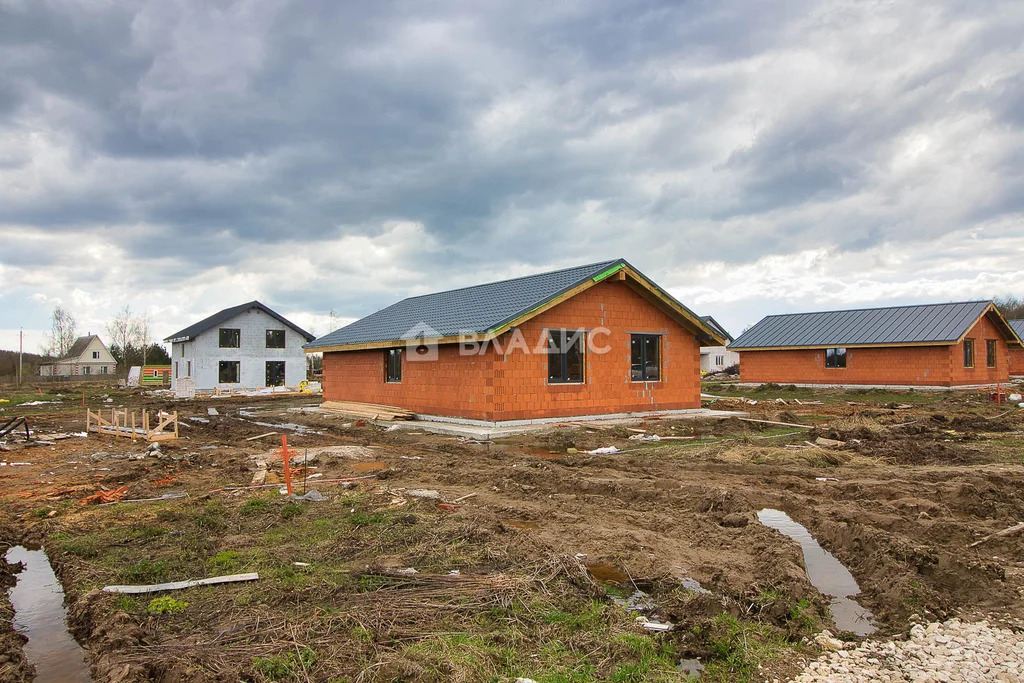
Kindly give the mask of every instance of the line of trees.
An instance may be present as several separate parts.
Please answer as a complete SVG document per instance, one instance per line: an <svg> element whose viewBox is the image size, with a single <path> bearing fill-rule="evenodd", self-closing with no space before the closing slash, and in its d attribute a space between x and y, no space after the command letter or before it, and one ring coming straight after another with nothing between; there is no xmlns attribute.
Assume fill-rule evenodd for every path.
<svg viewBox="0 0 1024 683"><path fill-rule="evenodd" d="M160 345L151 341L150 319L144 314L138 314L132 311L129 305L125 305L106 325L106 345L117 363L119 372L126 372L132 365L168 365L171 361L167 351ZM51 330L44 338L42 349L44 356L55 358L63 358L69 353L78 335L77 322L69 310L61 305L56 305L51 316Z"/></svg>
<svg viewBox="0 0 1024 683"><path fill-rule="evenodd" d="M1009 296L995 297L993 300L996 306L1007 319L1024 319L1024 298L1008 295Z"/></svg>
<svg viewBox="0 0 1024 683"><path fill-rule="evenodd" d="M156 365L170 365L170 359L164 347L151 341L150 322L147 315L133 313L129 305L125 305L106 325L108 347L117 362L119 371L126 371L130 366L151 364Z"/></svg>

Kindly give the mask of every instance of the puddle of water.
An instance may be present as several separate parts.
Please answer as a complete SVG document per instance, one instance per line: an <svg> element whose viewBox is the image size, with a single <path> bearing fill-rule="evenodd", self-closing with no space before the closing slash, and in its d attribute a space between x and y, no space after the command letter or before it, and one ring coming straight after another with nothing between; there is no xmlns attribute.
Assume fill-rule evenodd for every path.
<svg viewBox="0 0 1024 683"><path fill-rule="evenodd" d="M505 526L527 530L535 530L540 528L540 524L538 522L530 520L517 520L507 519L501 521Z"/></svg>
<svg viewBox="0 0 1024 683"><path fill-rule="evenodd" d="M388 468L388 466L385 462L379 461L375 461L371 462L358 462L352 464L352 469L357 472L384 470Z"/></svg>
<svg viewBox="0 0 1024 683"><path fill-rule="evenodd" d="M551 452L545 449L527 448L523 452L533 456L545 459L559 459L565 456L563 453Z"/></svg>
<svg viewBox="0 0 1024 683"><path fill-rule="evenodd" d="M25 569L17 575L17 584L10 590L9 597L14 609L14 627L29 639L24 648L27 658L36 668L36 680L59 683L87 683L91 680L85 660L85 652L67 630L63 591L43 550L29 550L21 546L14 546L7 551L6 558L9 563L24 562Z"/></svg>
<svg viewBox="0 0 1024 683"><path fill-rule="evenodd" d="M586 562L585 565L592 577L599 582L622 585L630 583L630 578L624 571L610 564L603 562Z"/></svg>
<svg viewBox="0 0 1024 683"><path fill-rule="evenodd" d="M756 513L761 523L777 530L794 540L801 546L808 579L822 594L831 596L830 609L837 628L863 636L869 635L877 629L872 622L873 614L851 598L861 593L859 587L849 570L830 553L822 548L806 528L792 520L784 511L764 509Z"/></svg>

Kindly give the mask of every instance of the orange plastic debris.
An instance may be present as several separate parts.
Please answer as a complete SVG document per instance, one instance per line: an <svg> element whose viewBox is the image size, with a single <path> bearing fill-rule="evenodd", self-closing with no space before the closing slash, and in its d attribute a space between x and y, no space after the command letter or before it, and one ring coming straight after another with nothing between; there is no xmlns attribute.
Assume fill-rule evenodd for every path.
<svg viewBox="0 0 1024 683"><path fill-rule="evenodd" d="M99 491L80 500L80 503L84 505L91 504L109 503L119 501L125 496L129 488L127 485L108 491Z"/></svg>
<svg viewBox="0 0 1024 683"><path fill-rule="evenodd" d="M445 503L438 503L437 505L438 509L446 511L453 511L457 510L457 506L453 504Z"/></svg>

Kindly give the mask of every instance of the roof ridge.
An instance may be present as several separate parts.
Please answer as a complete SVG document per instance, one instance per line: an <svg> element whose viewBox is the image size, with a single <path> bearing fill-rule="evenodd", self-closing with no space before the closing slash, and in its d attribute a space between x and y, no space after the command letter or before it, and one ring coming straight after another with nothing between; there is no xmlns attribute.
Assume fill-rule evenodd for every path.
<svg viewBox="0 0 1024 683"><path fill-rule="evenodd" d="M763 320L770 318L778 318L802 315L811 315L831 313L840 313L883 310L892 310L904 308L914 308L938 306L946 306L968 304L993 303L992 299L981 299L979 300L972 300L932 303L920 304L909 304L903 305L860 308L838 309L811 311L805 311L790 313L771 314L764 316Z"/></svg>
<svg viewBox="0 0 1024 683"><path fill-rule="evenodd" d="M605 265L609 266L625 260L622 258L597 262L563 268L555 270L538 272L530 275L526 275L509 278L449 289L404 298L395 303L432 296L499 284L507 283L543 275L552 275L568 271Z"/></svg>

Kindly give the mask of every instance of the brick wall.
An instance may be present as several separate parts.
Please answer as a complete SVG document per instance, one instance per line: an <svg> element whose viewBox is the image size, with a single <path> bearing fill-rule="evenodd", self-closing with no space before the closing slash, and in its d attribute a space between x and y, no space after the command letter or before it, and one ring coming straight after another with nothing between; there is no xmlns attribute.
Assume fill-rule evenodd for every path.
<svg viewBox="0 0 1024 683"><path fill-rule="evenodd" d="M968 333L967 338L975 338L975 368L963 368L963 344L939 346L861 348L847 349L847 368L825 368L825 349L793 350L742 351L740 367L741 381L752 382L843 384L917 385L950 386L991 383L1008 380L1008 348L1004 340L986 315L980 319ZM986 339L997 339L996 368L986 368Z"/></svg>
<svg viewBox="0 0 1024 683"><path fill-rule="evenodd" d="M334 352L325 353L323 359L323 401L352 401L397 406L420 413L444 415L486 420L492 420L494 392L494 353L488 353L482 356L460 356L458 345L438 346L438 361L410 361L407 357L403 358L402 381L397 383L385 382L385 352L381 350Z"/></svg>
<svg viewBox="0 0 1024 683"><path fill-rule="evenodd" d="M740 351L740 381L751 382L841 384L949 385L950 361L949 346L925 347L853 348L847 350L847 368L825 368L825 350Z"/></svg>
<svg viewBox="0 0 1024 683"><path fill-rule="evenodd" d="M950 364L952 375L952 385L982 384L1008 381L1009 375L1009 349L1003 336L991 321L988 315L979 319L967 334L966 339L974 339L974 368L964 368L963 342L950 348ZM987 367L986 341L990 339L996 341L996 366L992 368Z"/></svg>
<svg viewBox="0 0 1024 683"><path fill-rule="evenodd" d="M608 328L610 335L593 335L594 347L610 347L607 353L587 352L585 359L584 384L547 384L547 356L540 354L511 353L498 357L495 407L500 419L518 419L626 412L700 408L699 346L694 335L621 281L605 281L527 322L520 328L524 337L533 347L543 336L545 329L581 329ZM630 382L630 333L652 333L661 335L661 382Z"/></svg>
<svg viewBox="0 0 1024 683"><path fill-rule="evenodd" d="M1009 372L1011 375L1020 376L1024 375L1024 349L1008 349L1009 365Z"/></svg>
<svg viewBox="0 0 1024 683"><path fill-rule="evenodd" d="M461 355L457 345L439 347L437 362L404 361L402 383L384 383L384 352L380 350L324 353L324 400L344 400L395 405L421 413L489 420L506 420L700 407L699 345L692 334L621 281L605 281L525 323L515 337L524 340L529 352L519 344L511 345L514 335L508 332L478 355ZM584 383L580 384L547 384L547 355L532 352L544 338L545 328L575 329L609 328L611 334L591 336L595 347L609 346L609 352L586 351ZM630 336L632 332L662 334L662 380L658 382L630 382Z"/></svg>

